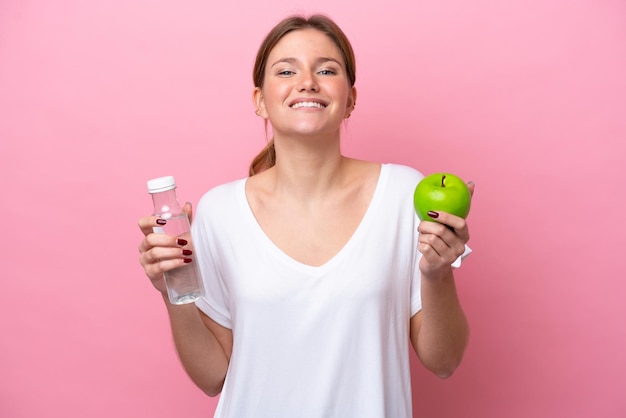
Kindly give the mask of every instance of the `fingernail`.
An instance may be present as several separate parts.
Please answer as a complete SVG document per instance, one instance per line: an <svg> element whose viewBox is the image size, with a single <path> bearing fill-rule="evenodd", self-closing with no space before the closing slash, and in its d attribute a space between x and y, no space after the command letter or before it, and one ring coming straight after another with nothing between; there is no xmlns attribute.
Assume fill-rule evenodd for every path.
<svg viewBox="0 0 626 418"><path fill-rule="evenodd" d="M475 185L475 182L473 181L468 181L467 184L470 185Z"/></svg>
<svg viewBox="0 0 626 418"><path fill-rule="evenodd" d="M192 259L190 258L185 258L183 259L184 263L191 263L192 261Z"/></svg>
<svg viewBox="0 0 626 418"><path fill-rule="evenodd" d="M438 213L434 211L429 211L428 210L427 215L430 217L434 219L438 218L439 217L439 213Z"/></svg>
<svg viewBox="0 0 626 418"><path fill-rule="evenodd" d="M188 256L192 255L192 251L187 249L184 249L182 252L183 255Z"/></svg>
<svg viewBox="0 0 626 418"><path fill-rule="evenodd" d="M157 219L156 222L158 225L165 225L167 223L166 220L162 219Z"/></svg>
<svg viewBox="0 0 626 418"><path fill-rule="evenodd" d="M187 241L183 239L178 238L176 242L177 242L178 245L183 246L188 244L188 241Z"/></svg>

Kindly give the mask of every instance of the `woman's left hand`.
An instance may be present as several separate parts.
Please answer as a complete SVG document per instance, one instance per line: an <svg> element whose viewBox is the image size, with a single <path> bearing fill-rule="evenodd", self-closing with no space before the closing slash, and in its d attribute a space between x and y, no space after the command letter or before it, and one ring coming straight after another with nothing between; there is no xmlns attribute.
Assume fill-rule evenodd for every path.
<svg viewBox="0 0 626 418"><path fill-rule="evenodd" d="M470 236L468 226L466 220L462 218L443 211L438 211L433 213L433 217L434 222L428 221L421 221L418 227L419 237L418 249L423 255L420 261L419 268L423 276L435 279L444 276L450 271L452 263L465 252L465 245L469 240ZM472 182L468 186L472 195L474 191L474 186Z"/></svg>
<svg viewBox="0 0 626 418"><path fill-rule="evenodd" d="M423 255L420 261L419 267L423 276L435 278L442 277L449 271L453 262L465 252L465 245L469 240L469 232L466 220L459 217L445 212L439 211L435 222L425 221L420 222L418 227L419 237L419 244L418 249Z"/></svg>

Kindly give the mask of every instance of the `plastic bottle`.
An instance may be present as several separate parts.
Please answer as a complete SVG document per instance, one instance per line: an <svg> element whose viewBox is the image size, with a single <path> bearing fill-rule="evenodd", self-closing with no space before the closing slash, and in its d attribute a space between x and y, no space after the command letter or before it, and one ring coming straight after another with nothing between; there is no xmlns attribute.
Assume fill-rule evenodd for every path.
<svg viewBox="0 0 626 418"><path fill-rule="evenodd" d="M189 218L182 209L176 198L176 185L174 176L166 176L149 180L147 184L148 190L152 197L154 208L153 214L167 221L165 225L153 228L155 233L166 233L186 242L181 249L193 251L193 244L191 239ZM177 305L194 302L205 294L203 283L194 257L183 266L164 273L166 285L170 302Z"/></svg>

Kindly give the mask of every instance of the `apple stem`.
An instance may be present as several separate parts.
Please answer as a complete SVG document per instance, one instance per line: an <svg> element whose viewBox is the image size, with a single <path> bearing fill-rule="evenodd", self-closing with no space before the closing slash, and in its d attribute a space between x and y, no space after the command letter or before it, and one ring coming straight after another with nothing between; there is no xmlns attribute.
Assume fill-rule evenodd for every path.
<svg viewBox="0 0 626 418"><path fill-rule="evenodd" d="M444 183L446 176L444 175L442 175L441 186L441 187L445 187L445 183Z"/></svg>

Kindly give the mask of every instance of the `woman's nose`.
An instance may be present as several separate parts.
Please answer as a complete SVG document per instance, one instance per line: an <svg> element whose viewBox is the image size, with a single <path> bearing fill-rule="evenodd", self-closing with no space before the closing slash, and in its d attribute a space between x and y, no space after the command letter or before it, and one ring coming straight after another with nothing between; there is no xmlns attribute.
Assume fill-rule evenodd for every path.
<svg viewBox="0 0 626 418"><path fill-rule="evenodd" d="M307 72L302 74L299 83L298 87L298 91L318 91L319 87L315 78L314 74Z"/></svg>

